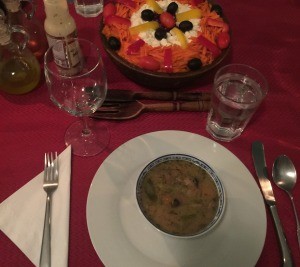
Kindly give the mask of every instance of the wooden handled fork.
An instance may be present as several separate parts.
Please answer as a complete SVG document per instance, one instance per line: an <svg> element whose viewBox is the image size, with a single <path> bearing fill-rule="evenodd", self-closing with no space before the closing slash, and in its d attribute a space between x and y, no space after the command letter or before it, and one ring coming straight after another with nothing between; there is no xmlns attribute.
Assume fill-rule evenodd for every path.
<svg viewBox="0 0 300 267"><path fill-rule="evenodd" d="M135 118L143 112L163 112L184 111L199 112L204 111L208 111L210 107L210 101L203 101L177 102L155 103L148 103L146 104L136 100L131 102L106 102L93 114L90 117L97 119L123 120Z"/></svg>

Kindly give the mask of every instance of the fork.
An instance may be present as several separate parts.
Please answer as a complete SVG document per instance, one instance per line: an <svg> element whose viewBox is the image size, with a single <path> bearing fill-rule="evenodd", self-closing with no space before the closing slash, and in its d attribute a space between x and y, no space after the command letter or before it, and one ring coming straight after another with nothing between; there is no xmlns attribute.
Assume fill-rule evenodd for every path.
<svg viewBox="0 0 300 267"><path fill-rule="evenodd" d="M195 112L208 111L210 107L210 101L204 101L202 100L186 102L176 102L154 103L143 103L137 100L130 102L106 102L93 114L89 116L96 119L125 120L135 118L143 112L150 112L148 111L157 112L161 112L184 111L190 111Z"/></svg>
<svg viewBox="0 0 300 267"><path fill-rule="evenodd" d="M42 244L40 258L40 262L39 266L42 267L46 266L49 267L51 266L51 212L52 196L53 192L57 189L58 185L58 163L57 152L53 153L45 153L44 168L44 177L43 188L47 194L46 203L45 217L44 222L44 226Z"/></svg>

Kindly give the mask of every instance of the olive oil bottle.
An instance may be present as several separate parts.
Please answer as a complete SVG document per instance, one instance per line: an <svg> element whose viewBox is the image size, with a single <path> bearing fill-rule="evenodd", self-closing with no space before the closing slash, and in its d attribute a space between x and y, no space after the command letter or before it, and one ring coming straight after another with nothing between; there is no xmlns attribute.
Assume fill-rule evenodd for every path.
<svg viewBox="0 0 300 267"><path fill-rule="evenodd" d="M20 26L14 26L9 29L4 21L0 19L0 90L10 94L22 94L27 93L31 91L38 85L40 78L40 65L36 58L30 50L26 47L29 39L28 35L24 29ZM14 43L12 36L15 34L22 36L21 41L19 37Z"/></svg>
<svg viewBox="0 0 300 267"><path fill-rule="evenodd" d="M7 13L7 18L6 20L9 27L15 26L16 25L20 25L24 27L29 36L29 40L27 46L30 50L41 63L44 55L48 47L48 43L46 37L46 36L42 22L35 17L35 13L37 6L34 1L28 0L3 0L6 7Z"/></svg>

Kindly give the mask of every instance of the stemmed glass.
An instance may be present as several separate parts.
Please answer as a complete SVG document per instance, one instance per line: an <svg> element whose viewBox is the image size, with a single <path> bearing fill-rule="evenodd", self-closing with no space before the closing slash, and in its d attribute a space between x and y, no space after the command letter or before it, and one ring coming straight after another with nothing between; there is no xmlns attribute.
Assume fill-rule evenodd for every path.
<svg viewBox="0 0 300 267"><path fill-rule="evenodd" d="M44 70L51 101L61 109L73 115L82 118L70 125L65 134L65 143L72 146L72 150L75 155L84 156L92 156L97 154L104 150L108 143L109 139L109 134L107 128L99 124L94 124L89 117L94 112L101 106L105 99L107 90L107 79L100 52L96 45L89 41L82 39L76 38L72 39L63 39L58 41L46 51L44 58Z"/></svg>

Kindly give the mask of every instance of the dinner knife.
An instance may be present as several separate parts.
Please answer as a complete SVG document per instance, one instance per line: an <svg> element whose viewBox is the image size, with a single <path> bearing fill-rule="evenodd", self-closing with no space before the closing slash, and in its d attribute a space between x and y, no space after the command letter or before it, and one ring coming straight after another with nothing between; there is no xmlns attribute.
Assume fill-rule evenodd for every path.
<svg viewBox="0 0 300 267"><path fill-rule="evenodd" d="M294 266L292 258L283 230L278 214L276 206L276 202L270 180L268 178L266 163L265 158L264 148L263 144L259 141L255 141L252 145L252 155L255 168L259 181L261 188L265 201L269 208L275 225L277 234L280 244L282 255L283 265L281 266L287 267Z"/></svg>
<svg viewBox="0 0 300 267"><path fill-rule="evenodd" d="M130 90L120 89L109 89L106 96L105 101L114 102L127 102L131 101L144 99L145 100L167 100L171 101L180 100L190 101L205 100L210 100L210 92L188 92L166 91L161 91L139 92Z"/></svg>

